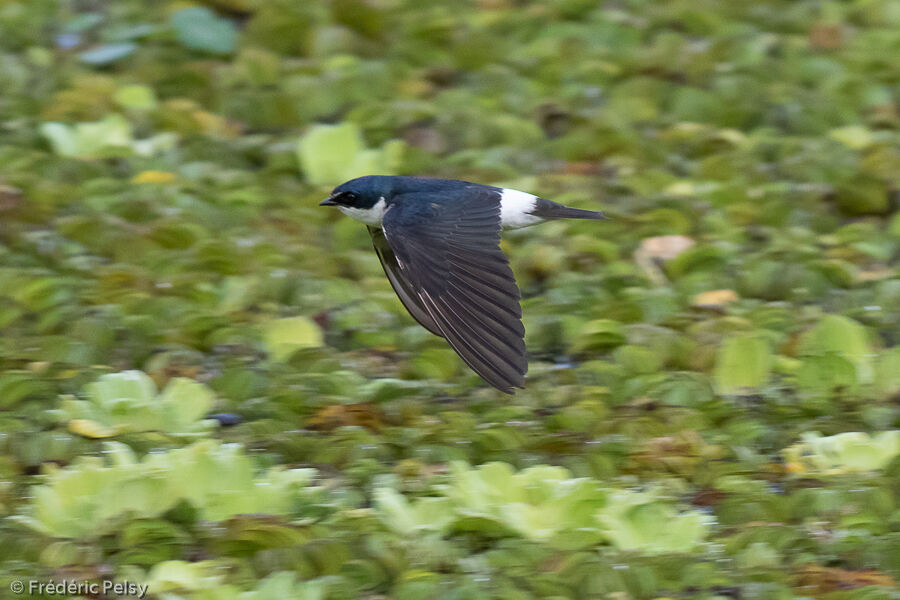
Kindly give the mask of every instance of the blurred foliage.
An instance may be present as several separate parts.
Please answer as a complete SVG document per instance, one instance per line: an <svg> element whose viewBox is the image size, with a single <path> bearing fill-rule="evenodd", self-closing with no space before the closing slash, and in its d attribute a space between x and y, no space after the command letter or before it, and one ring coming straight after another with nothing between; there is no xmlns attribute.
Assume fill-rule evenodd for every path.
<svg viewBox="0 0 900 600"><path fill-rule="evenodd" d="M698 513L676 515L671 509L640 494L622 490L616 491L609 500L597 481L585 478L572 479L566 469L546 465L531 467L515 475L505 463L489 463L474 471L454 464L452 481L446 486L445 497L424 497L411 504L399 493L389 488L379 488L376 492L376 504L381 518L390 528L406 536L421 535L429 531L445 534L453 530L479 532L485 535L501 536L512 532L527 539L546 543L553 547L571 550L591 546L606 541L621 549L635 549L650 553L661 552L684 552L692 549L704 536L707 517ZM659 531L660 518L668 523L668 531L662 536Z"/></svg>
<svg viewBox="0 0 900 600"><path fill-rule="evenodd" d="M150 377L138 370L114 374L104 375L98 381L87 386L85 394L86 400L63 399L62 410L68 420L68 430L93 438L110 437L121 433L154 431L172 435L194 437L204 435L215 421L203 419L208 414L213 402L213 392L203 385L186 378L176 378L171 380L161 394L157 394L156 386Z"/></svg>
<svg viewBox="0 0 900 600"><path fill-rule="evenodd" d="M900 430L891 430L872 436L859 432L848 432L825 437L815 432L803 435L803 442L796 444L785 450L785 457L789 468L796 472L803 473L809 470L824 474L841 474L852 470L871 471L883 469L895 458L900 456Z"/></svg>
<svg viewBox="0 0 900 600"><path fill-rule="evenodd" d="M84 457L69 468L48 470L45 484L35 488L31 512L21 519L35 529L58 538L81 538L102 535L112 530L123 515L139 519L155 516L166 512L184 500L195 509L197 519L219 521L236 514L264 513L276 515L286 513L294 501L293 488L306 485L311 476L311 469L285 470L274 468L264 477L255 480L251 461L241 454L237 445L218 445L208 440L185 448L162 453L151 453L139 462L128 446L115 442L107 442L108 465L96 457Z"/></svg>
<svg viewBox="0 0 900 600"><path fill-rule="evenodd" d="M354 178L368 174L394 174L396 165L402 152L403 143L397 140L387 142L381 150L363 148L363 141L358 127L353 122L347 122L340 125L329 126L323 125L314 126L298 141L297 153L301 168L308 181L315 185L335 185Z"/></svg>
<svg viewBox="0 0 900 600"><path fill-rule="evenodd" d="M127 579L150 585L150 597L167 600L582 598L896 599L900 572L900 260L900 9L894 0L596 2L583 0L163 0L0 0L0 517L0 590L13 579ZM517 188L612 216L607 222L553 222L503 236L521 291L531 361L527 388L511 398L486 388L443 343L413 322L393 294L362 225L316 204L341 180L370 171L451 177Z"/></svg>

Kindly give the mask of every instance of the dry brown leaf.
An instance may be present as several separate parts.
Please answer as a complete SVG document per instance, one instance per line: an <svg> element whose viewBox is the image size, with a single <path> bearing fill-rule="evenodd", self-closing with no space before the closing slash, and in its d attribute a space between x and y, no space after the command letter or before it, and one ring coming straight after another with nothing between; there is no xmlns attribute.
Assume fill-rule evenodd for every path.
<svg viewBox="0 0 900 600"><path fill-rule="evenodd" d="M644 239L634 254L635 261L645 273L649 279L658 285L666 284L667 280L658 263L670 260L696 244L694 240L686 236L676 235L650 237Z"/></svg>
<svg viewBox="0 0 900 600"><path fill-rule="evenodd" d="M695 244L695 240L683 235L662 235L657 237L645 238L638 249L634 253L634 260L647 276L648 279L657 285L665 285L668 281L665 274L659 266L660 262L671 260Z"/></svg>
<svg viewBox="0 0 900 600"><path fill-rule="evenodd" d="M886 266L877 266L870 269L860 271L856 274L855 279L860 282L865 282L878 281L891 278L897 275L896 274L895 270Z"/></svg>
<svg viewBox="0 0 900 600"><path fill-rule="evenodd" d="M20 189L4 184L0 184L0 212L7 211L12 211L20 206L23 197L22 192Z"/></svg>
<svg viewBox="0 0 900 600"><path fill-rule="evenodd" d="M714 309L722 309L728 304L739 299L737 293L729 289L720 289L718 290L713 290L700 293L694 296L691 302L692 306L697 308Z"/></svg>
<svg viewBox="0 0 900 600"><path fill-rule="evenodd" d="M802 588L804 595L808 595L811 591L816 594L826 594L831 592L855 589L868 586L881 586L891 588L896 587L896 581L890 576L875 570L859 570L855 571L823 566L815 564L806 564L795 573L794 582L795 587Z"/></svg>
<svg viewBox="0 0 900 600"><path fill-rule="evenodd" d="M645 440L636 451L631 454L631 460L642 469L647 467L654 468L663 468L676 472L691 472L705 460L718 458L721 454L721 450L718 446L707 444L695 430L683 430L675 435L661 436Z"/></svg>
<svg viewBox="0 0 900 600"><path fill-rule="evenodd" d="M703 488L694 494L691 499L691 504L695 506L708 507L713 507L723 500L728 497L727 493L717 489L711 488Z"/></svg>
<svg viewBox="0 0 900 600"><path fill-rule="evenodd" d="M643 239L638 251L644 254L649 258L661 260L665 261L673 259L686 250L694 246L696 243L692 238L680 235L667 235L648 238Z"/></svg>
<svg viewBox="0 0 900 600"><path fill-rule="evenodd" d="M576 161L574 162L568 162L563 165L561 172L572 175L591 176L600 176L611 172L602 162L586 161Z"/></svg>
<svg viewBox="0 0 900 600"><path fill-rule="evenodd" d="M843 40L843 33L840 25L817 25L812 27L809 33L809 42L811 47L815 49L822 49L827 50L839 48L842 44Z"/></svg>
<svg viewBox="0 0 900 600"><path fill-rule="evenodd" d="M340 404L326 406L318 410L314 416L307 422L307 428L315 430L330 431L342 426L358 426L374 431L380 430L382 423L382 415L375 405L369 402L353 404Z"/></svg>

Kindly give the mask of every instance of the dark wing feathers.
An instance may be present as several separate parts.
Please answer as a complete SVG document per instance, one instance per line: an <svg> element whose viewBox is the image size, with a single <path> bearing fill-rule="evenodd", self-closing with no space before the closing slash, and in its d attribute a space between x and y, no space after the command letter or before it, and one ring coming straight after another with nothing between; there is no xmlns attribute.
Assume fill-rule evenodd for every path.
<svg viewBox="0 0 900 600"><path fill-rule="evenodd" d="M387 242L381 228L368 227L376 253L380 260L385 273L393 288L403 304L420 325L435 335L442 336L441 331L419 299L416 291L400 272L400 267L394 254Z"/></svg>
<svg viewBox="0 0 900 600"><path fill-rule="evenodd" d="M518 290L506 257L500 249L500 196L492 189L472 187L464 197L449 202L437 193L396 198L385 214L381 230L370 228L377 251L394 288L409 311L427 329L442 336L468 365L490 384L504 392L511 393L514 387L522 387L527 366Z"/></svg>

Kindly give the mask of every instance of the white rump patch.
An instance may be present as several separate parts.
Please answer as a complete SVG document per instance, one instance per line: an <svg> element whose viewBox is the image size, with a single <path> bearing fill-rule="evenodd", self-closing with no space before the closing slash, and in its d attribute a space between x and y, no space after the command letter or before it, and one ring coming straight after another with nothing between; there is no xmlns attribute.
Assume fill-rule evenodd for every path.
<svg viewBox="0 0 900 600"><path fill-rule="evenodd" d="M544 220L534 215L528 214L536 207L537 196L516 190L505 188L501 190L501 224L504 229L511 229L525 227L539 222Z"/></svg>
<svg viewBox="0 0 900 600"><path fill-rule="evenodd" d="M381 197L375 205L368 209L364 209L352 207L338 206L339 210L348 216L364 223L370 226L381 226L383 217L386 210L386 205L385 198Z"/></svg>

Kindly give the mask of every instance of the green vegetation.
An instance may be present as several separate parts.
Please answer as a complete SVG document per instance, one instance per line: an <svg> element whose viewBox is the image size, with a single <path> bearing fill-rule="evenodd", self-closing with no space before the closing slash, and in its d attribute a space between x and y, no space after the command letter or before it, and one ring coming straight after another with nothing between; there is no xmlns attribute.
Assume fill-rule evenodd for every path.
<svg viewBox="0 0 900 600"><path fill-rule="evenodd" d="M900 5L893 0L596 2L583 0L168 0L160 1L0 0L0 537L0 590L15 580L126 580L148 585L153 600L556 599L900 599ZM515 187L575 206L606 210L610 221L552 223L506 234L503 243L519 282L531 361L527 388L511 398L488 388L444 344L410 319L390 288L363 225L316 206L337 182L369 172L444 176Z"/></svg>
<svg viewBox="0 0 900 600"><path fill-rule="evenodd" d="M176 378L171 380L162 394L157 394L155 383L144 373L136 370L101 376L97 382L86 386L85 401L68 399L63 401L64 419L73 432L93 438L109 437L133 431L155 431L176 436L199 434L208 430L216 421L203 420L212 406L215 396L207 387L185 378Z"/></svg>

